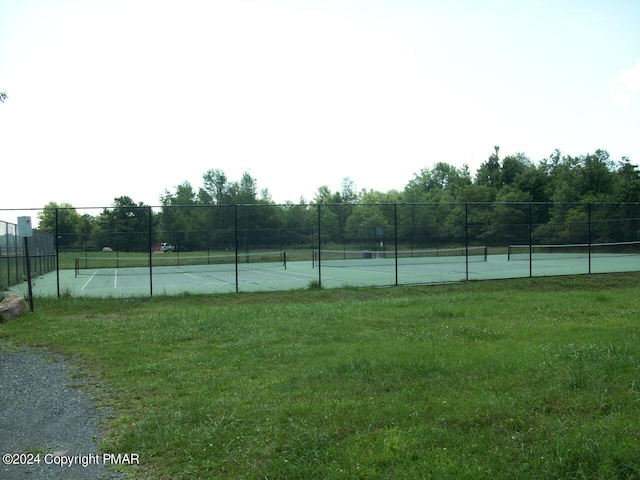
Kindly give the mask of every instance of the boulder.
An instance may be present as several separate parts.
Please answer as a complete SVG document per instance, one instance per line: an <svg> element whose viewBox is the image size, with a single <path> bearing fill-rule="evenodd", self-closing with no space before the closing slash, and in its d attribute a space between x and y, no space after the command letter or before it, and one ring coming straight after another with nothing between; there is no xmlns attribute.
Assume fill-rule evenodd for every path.
<svg viewBox="0 0 640 480"><path fill-rule="evenodd" d="M28 307L26 302L24 298L20 296L16 295L11 295L0 302L0 321L16 317L28 311Z"/></svg>

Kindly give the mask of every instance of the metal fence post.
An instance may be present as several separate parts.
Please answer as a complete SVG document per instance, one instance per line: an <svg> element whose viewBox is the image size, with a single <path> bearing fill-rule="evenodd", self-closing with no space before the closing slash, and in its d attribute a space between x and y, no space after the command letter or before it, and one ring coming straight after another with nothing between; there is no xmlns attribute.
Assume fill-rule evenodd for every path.
<svg viewBox="0 0 640 480"><path fill-rule="evenodd" d="M30 259L29 246L28 237L24 235L24 249L25 253L26 273L28 288L29 301L30 311L33 312L34 310L34 304L32 286L31 264Z"/></svg>
<svg viewBox="0 0 640 480"><path fill-rule="evenodd" d="M321 204L319 203L317 204L318 216L317 222L318 230L318 254L317 258L318 272L318 288L322 288L321 265L321 245L322 247L321 240Z"/></svg>
<svg viewBox="0 0 640 480"><path fill-rule="evenodd" d="M235 254L235 290L237 294L239 291L239 268L238 264L239 258L238 229L238 223L237 206L238 205L234 204L234 232Z"/></svg>
<svg viewBox="0 0 640 480"><path fill-rule="evenodd" d="M588 274L591 274L591 261L592 243L592 239L591 216L592 211L591 206L591 202L588 202L587 206L588 220Z"/></svg>
<svg viewBox="0 0 640 480"><path fill-rule="evenodd" d="M54 232L55 238L54 238L56 261L56 267L57 289L57 296L59 299L60 295L60 279L59 256L59 220L58 215L59 209L57 206L55 209L55 225Z"/></svg>
<svg viewBox="0 0 640 480"><path fill-rule="evenodd" d="M152 217L153 219L152 212L152 208L150 205L148 208L148 220L149 226L148 230L149 238L148 246L149 256L149 271L150 293L150 297L154 296L153 295L153 260L152 256L153 248L152 242L153 242L152 236L153 226Z"/></svg>
<svg viewBox="0 0 640 480"><path fill-rule="evenodd" d="M532 212L532 202L529 202L529 277L532 278L533 276L532 268L533 266L532 260L533 248L533 235Z"/></svg>
<svg viewBox="0 0 640 480"><path fill-rule="evenodd" d="M398 224L397 207L397 203L394 203L394 245L395 253L394 251L395 263L395 286L398 286Z"/></svg>
<svg viewBox="0 0 640 480"><path fill-rule="evenodd" d="M469 257L468 259L469 249L468 222L468 202L465 202L465 280L468 281L469 279Z"/></svg>

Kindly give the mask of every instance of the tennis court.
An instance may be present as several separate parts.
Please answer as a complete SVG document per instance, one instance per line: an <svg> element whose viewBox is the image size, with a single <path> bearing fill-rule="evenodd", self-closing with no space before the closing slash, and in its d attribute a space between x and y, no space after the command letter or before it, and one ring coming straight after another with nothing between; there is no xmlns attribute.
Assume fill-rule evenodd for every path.
<svg viewBox="0 0 640 480"><path fill-rule="evenodd" d="M81 258L76 261L75 269L60 270L35 278L33 287L34 297L64 295L98 297L131 297L168 294L173 295L191 293L211 294L222 293L303 289L319 283L325 288L427 284L510 278L633 271L640 271L640 247L630 244L627 252L606 253L606 247L573 245L562 248L555 246L510 246L507 250L476 247L405 252L341 251L308 251L302 260L300 254L293 260L287 260L285 252L270 252L249 257L238 256L239 262L208 261L203 264L187 257L171 257L172 265L167 265L168 260L152 259L151 265L143 258L127 259ZM27 295L26 282L12 287L12 292Z"/></svg>

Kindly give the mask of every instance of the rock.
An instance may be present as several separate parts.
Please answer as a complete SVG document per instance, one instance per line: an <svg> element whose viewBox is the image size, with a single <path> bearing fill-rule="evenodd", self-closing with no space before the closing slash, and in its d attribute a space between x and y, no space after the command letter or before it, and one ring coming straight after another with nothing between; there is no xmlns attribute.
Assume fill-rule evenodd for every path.
<svg viewBox="0 0 640 480"><path fill-rule="evenodd" d="M106 246L102 248L102 252L113 252L113 249L110 247Z"/></svg>
<svg viewBox="0 0 640 480"><path fill-rule="evenodd" d="M27 303L23 297L16 295L11 295L0 302L0 321L16 317L28 311Z"/></svg>

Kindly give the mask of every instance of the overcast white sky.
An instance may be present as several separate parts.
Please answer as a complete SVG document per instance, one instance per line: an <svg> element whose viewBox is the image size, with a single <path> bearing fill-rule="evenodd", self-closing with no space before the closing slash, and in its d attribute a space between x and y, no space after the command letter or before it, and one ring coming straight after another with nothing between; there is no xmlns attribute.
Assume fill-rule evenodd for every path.
<svg viewBox="0 0 640 480"><path fill-rule="evenodd" d="M10 97L0 107L0 208L41 207L52 201L77 206L110 206L115 198L126 194L135 201L158 206L161 194L188 180L197 190L207 169L222 169L232 181L248 171L276 202L310 200L322 184L339 191L343 177L350 177L359 189L402 190L415 173L442 160L459 167L468 163L473 174L499 144L501 156L524 151L535 163L557 149L574 156L606 148L615 161L626 155L634 164L640 162L640 0L463 1L358 0L0 0L0 90Z"/></svg>

